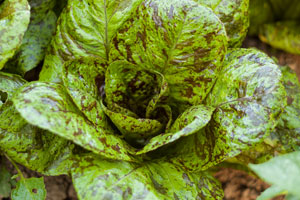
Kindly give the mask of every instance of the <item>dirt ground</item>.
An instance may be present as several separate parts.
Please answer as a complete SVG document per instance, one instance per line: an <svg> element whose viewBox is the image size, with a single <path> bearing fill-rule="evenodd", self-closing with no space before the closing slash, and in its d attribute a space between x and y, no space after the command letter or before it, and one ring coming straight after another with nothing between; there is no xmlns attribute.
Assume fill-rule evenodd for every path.
<svg viewBox="0 0 300 200"><path fill-rule="evenodd" d="M222 184L223 188L225 192L225 196L224 200L255 200L260 193L270 186L252 175L251 176L244 172L232 169L222 169L216 173L215 177L219 179ZM45 177L45 182L47 193L47 200L77 200L76 193L72 185L70 177L65 176L61 176L57 177ZM280 65L288 65L297 72L300 81L300 56L289 54L279 50L275 50L271 48L267 45L262 43L256 38L247 38L244 43L243 47L255 47L265 52L270 56L275 57L278 59ZM26 177L40 177L40 175L36 173L21 167ZM5 161L9 169L14 173L16 172L12 165L7 161ZM283 200L285 197L278 197L273 200ZM7 199L0 199L1 200L9 200Z"/></svg>

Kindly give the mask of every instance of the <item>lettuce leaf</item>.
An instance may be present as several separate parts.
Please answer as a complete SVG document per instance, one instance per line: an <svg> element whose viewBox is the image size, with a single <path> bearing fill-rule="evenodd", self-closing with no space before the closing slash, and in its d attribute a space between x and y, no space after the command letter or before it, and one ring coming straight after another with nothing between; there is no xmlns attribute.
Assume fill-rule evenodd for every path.
<svg viewBox="0 0 300 200"><path fill-rule="evenodd" d="M67 174L69 169L64 160L69 159L72 155L72 150L75 148L72 142L65 140L50 133L28 124L24 118L22 118L12 103L12 97L15 93L17 89L27 82L19 76L0 72L0 91L8 93L7 98L0 110L0 116L1 120L0 125L0 148L1 152L6 153L10 158L23 165L33 170L50 175L54 175Z"/></svg>
<svg viewBox="0 0 300 200"><path fill-rule="evenodd" d="M69 2L62 12L58 20L56 34L52 40L50 47L46 54L43 69L40 75L40 80L45 81L61 81L62 64L66 61L72 59L90 56L108 61L109 59L109 52L112 45L112 39L122 24L130 17L142 0L126 0L122 1L116 0L105 1L91 0L74 0Z"/></svg>
<svg viewBox="0 0 300 200"><path fill-rule="evenodd" d="M300 151L295 152L291 153L274 158L267 162L262 164L256 165L250 164L250 168L256 173L264 180L273 185L271 187L271 191L269 190L261 194L270 198L275 196L283 192L288 192L288 196L287 199L300 199L300 193L298 187L300 183L299 177L300 175ZM266 198L260 197L259 200L268 199ZM268 195L265 193L268 192Z"/></svg>
<svg viewBox="0 0 300 200"><path fill-rule="evenodd" d="M55 5L55 0L30 0L29 3L31 8L30 11L30 22L28 28L25 33L20 48L15 52L15 56L5 65L5 70L14 73L21 74L23 77L25 73L38 66L39 63L43 61L45 55L45 51L55 31L57 18L55 13L52 10Z"/></svg>
<svg viewBox="0 0 300 200"><path fill-rule="evenodd" d="M229 39L229 47L240 47L242 44L242 42L246 36L248 30L249 24L249 16L248 12L249 4L249 0L238 0L234 1L230 0L193 0L199 3L207 6L213 10L216 15L217 15L224 25ZM261 2L264 0L258 0Z"/></svg>
<svg viewBox="0 0 300 200"><path fill-rule="evenodd" d="M265 162L271 158L277 156L281 154L285 154L291 152L300 150L300 84L297 76L295 72L286 66L284 67L280 67L283 75L282 82L284 86L287 93L285 100L287 101L287 105L284 110L280 117L278 124L275 130L265 139L263 143L259 144L253 148L248 150L244 152L235 159L235 162L240 162L245 164L252 163L260 163Z"/></svg>
<svg viewBox="0 0 300 200"><path fill-rule="evenodd" d="M22 42L23 37L28 26L30 19L30 8L27 0L6 0L0 4L0 31L1 35L0 42L0 71L4 67L5 63L14 55L16 51L20 46Z"/></svg>
<svg viewBox="0 0 300 200"><path fill-rule="evenodd" d="M204 170L226 159L236 156L240 153L262 142L270 133L274 129L278 122L278 118L282 109L286 106L285 97L286 93L281 83L281 73L277 66L272 59L268 58L265 54L256 50L248 49L232 49L226 56L224 69L207 99L206 103L216 108L208 125L195 134L181 139L169 148L171 160L175 163L181 165L190 170Z"/></svg>
<svg viewBox="0 0 300 200"><path fill-rule="evenodd" d="M165 161L158 161L139 163L138 164L121 161L104 160L100 157L90 154L91 155L80 156L79 161L73 169L72 172L72 179L79 198L83 200L86 199L196 199L219 200L223 199L223 192L220 183L206 172L194 173L185 172L180 168L172 164Z"/></svg>

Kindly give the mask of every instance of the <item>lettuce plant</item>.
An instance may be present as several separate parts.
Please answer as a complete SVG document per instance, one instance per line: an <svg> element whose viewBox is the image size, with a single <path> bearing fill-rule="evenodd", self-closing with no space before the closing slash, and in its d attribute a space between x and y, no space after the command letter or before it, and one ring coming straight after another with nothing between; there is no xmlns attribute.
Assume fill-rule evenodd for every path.
<svg viewBox="0 0 300 200"><path fill-rule="evenodd" d="M273 47L295 54L300 54L300 31L299 27L300 13L299 15L300 7L300 2L296 0L250 0L250 17L251 25L249 31L249 35L258 35L261 41L265 42L269 44Z"/></svg>
<svg viewBox="0 0 300 200"><path fill-rule="evenodd" d="M39 81L28 82L18 75L0 72L0 117L0 147L2 154L11 160L43 174L52 176L66 174L71 176L79 198L84 199L223 199L223 192L221 186L209 173L209 169L224 161L255 149L259 145L263 144L272 133L277 130L290 96L295 94L286 88L289 84L283 80L281 70L273 60L258 50L240 48L248 26L248 0L235 1L225 0L218 1L194 0L125 0L121 1L75 0L68 2L58 19L55 33L46 54ZM21 178L21 183L12 193L16 195L27 181ZM27 180L30 189L42 179ZM36 191L40 196L44 197L44 189L40 184ZM26 191L26 195L35 195L30 191ZM286 75L293 76L288 70ZM296 108L290 107L293 111L297 112ZM286 129L293 129L287 125Z"/></svg>

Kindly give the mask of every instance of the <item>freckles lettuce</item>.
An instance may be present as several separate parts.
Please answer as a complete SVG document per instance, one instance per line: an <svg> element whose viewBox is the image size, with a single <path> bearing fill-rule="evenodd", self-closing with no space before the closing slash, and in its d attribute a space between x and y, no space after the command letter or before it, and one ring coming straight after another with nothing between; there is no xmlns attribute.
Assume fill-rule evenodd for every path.
<svg viewBox="0 0 300 200"><path fill-rule="evenodd" d="M262 145L270 136L282 126L283 112L289 102L287 95L294 95L286 86L282 73L277 64L263 53L257 50L240 48L248 26L248 9L249 1L240 1L146 0L103 1L97 0L74 0L67 3L57 21L56 32L47 49L39 81L27 82L17 75L0 72L0 89L1 93L0 116L4 118L0 123L0 149L13 160L45 175L54 175L67 174L71 176L79 198L84 199L223 199L223 192L220 184L207 171L222 162L254 150L258 145ZM60 6L54 7L51 3L51 12L56 13ZM17 66L18 70L26 71L27 67Z"/></svg>

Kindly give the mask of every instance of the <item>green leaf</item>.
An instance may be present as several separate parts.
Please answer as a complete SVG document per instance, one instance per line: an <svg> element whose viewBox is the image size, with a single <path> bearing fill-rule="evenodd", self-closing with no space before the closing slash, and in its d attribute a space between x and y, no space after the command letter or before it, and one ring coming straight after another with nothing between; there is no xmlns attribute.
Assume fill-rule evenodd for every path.
<svg viewBox="0 0 300 200"><path fill-rule="evenodd" d="M162 161L152 162L147 162L136 164L127 162L103 160L101 157L91 155L87 156L81 156L80 162L73 168L72 175L74 186L80 199L88 199L90 200L97 199L168 199L222 199L223 197L223 192L220 185L216 179L204 172L195 174L186 172L180 168L167 162Z"/></svg>
<svg viewBox="0 0 300 200"><path fill-rule="evenodd" d="M169 95L171 108L177 116L191 105L196 105L201 103L213 85L218 73L221 69L224 56L226 52L227 40L225 29L223 25L215 14L208 8L200 5L190 0L177 0L173 1L163 0L147 0L142 3L140 7L136 10L137 15L132 15L131 19L126 21L113 39L114 43L112 47L110 56L112 60L120 60L124 59L132 63L140 65L159 72L165 76L166 81L169 85L170 91Z"/></svg>
<svg viewBox="0 0 300 200"><path fill-rule="evenodd" d="M271 185L271 187L267 189L263 192L261 194L257 199L258 200L268 200L274 197L279 195L284 194L284 191L279 187L273 185L272 187Z"/></svg>
<svg viewBox="0 0 300 200"><path fill-rule="evenodd" d="M46 191L44 183L44 178L42 177L40 178L36 178L22 179L18 182L17 183L16 187L12 192L11 198L14 200L22 200L26 199L35 200L41 200L46 199Z"/></svg>
<svg viewBox="0 0 300 200"><path fill-rule="evenodd" d="M279 146L282 145L281 150L282 153L291 152L291 151L300 150L300 84L297 76L295 72L288 67L280 67L283 75L283 84L287 93L287 105L284 110L280 118L279 124L276 128L274 135L280 142ZM279 151L279 148L276 150Z"/></svg>
<svg viewBox="0 0 300 200"><path fill-rule="evenodd" d="M176 120L173 124L170 130L166 130L166 133L164 133L152 138L141 151L140 151L136 154L140 154L148 152L156 149L162 146L166 145L175 141L181 138L181 137L185 137L196 133L209 123L210 120L213 112L215 108L210 107L208 106L200 105L198 106L193 106L181 114Z"/></svg>
<svg viewBox="0 0 300 200"><path fill-rule="evenodd" d="M12 102L12 97L15 93L17 89L27 82L19 76L0 72L0 91L8 93L5 103L0 108L0 150L17 162L31 169L41 173L54 175L67 174L69 169L68 169L72 162L63 162L72 156L72 151L74 147L74 144L62 138L40 129L29 124L23 119L15 108Z"/></svg>
<svg viewBox="0 0 300 200"><path fill-rule="evenodd" d="M279 188L283 191L288 191L288 193L297 197L300 198L299 183L300 185L300 152L299 151L291 153L285 155L274 158L267 162L259 165L250 164L250 168L264 180L269 183L272 184L279 189Z"/></svg>
<svg viewBox="0 0 300 200"><path fill-rule="evenodd" d="M22 41L22 44L18 50L17 50L13 59L8 62L5 67L5 70L23 75L28 71L36 67L43 60L45 55L45 51L55 31L57 17L51 9L55 6L55 1L51 0L39 0L41 1L33 0L29 1L31 9L30 23Z"/></svg>
<svg viewBox="0 0 300 200"><path fill-rule="evenodd" d="M229 46L232 47L239 47L241 46L243 41L246 36L249 25L249 17L248 12L249 4L249 0L238 0L234 1L230 0L193 0L203 5L205 5L212 9L217 16L218 16L225 26L227 34L229 38ZM264 0L260 0L261 3Z"/></svg>
<svg viewBox="0 0 300 200"><path fill-rule="evenodd" d="M280 67L282 74L282 82L284 86L287 93L286 99L287 101L287 105L280 116L279 122L274 131L272 131L271 135L266 138L263 143L260 144L254 148L242 153L241 155L237 157L238 161L245 163L243 164L254 163L262 163L279 154L283 154L291 152L300 150L300 84L297 76L295 72L288 67Z"/></svg>
<svg viewBox="0 0 300 200"><path fill-rule="evenodd" d="M226 56L224 69L206 100L206 104L217 107L211 120L207 126L198 133L184 138L170 147L172 159L174 163L180 164L192 170L202 170L212 166L228 158L233 157L263 141L277 125L279 115L286 104L285 98L286 93L280 81L281 77L281 73L278 67L273 61L264 54L256 50L238 49L233 49Z"/></svg>
<svg viewBox="0 0 300 200"><path fill-rule="evenodd" d="M104 112L100 104L101 97L104 93L105 79L105 69L101 65L103 60L98 60L90 58L86 58L88 59L83 59L70 61L65 64L62 77L63 81L68 93L71 97L73 101L79 109L86 117L98 127L106 128L110 126L109 125Z"/></svg>
<svg viewBox="0 0 300 200"><path fill-rule="evenodd" d="M269 24L265 24L260 31L260 32L259 36L262 41L269 44L273 47L276 48L281 49L290 53L296 54L300 54L300 41L299 39L300 35L300 31L299 22L295 21L280 21L278 22Z"/></svg>
<svg viewBox="0 0 300 200"><path fill-rule="evenodd" d="M20 46L22 42L22 39L27 28L29 23L30 17L30 8L27 0L6 0L0 4L0 31L1 35L0 42L0 71L4 67L5 63L13 56L15 52Z"/></svg>
<svg viewBox="0 0 300 200"><path fill-rule="evenodd" d="M120 27L133 13L142 1L143 0L122 0L124 1L116 0L105 1L91 0L74 0L72 1L68 1L68 4L61 14L57 26L56 34L52 40L48 51L45 58L43 69L40 75L40 80L47 81L61 81L62 64L66 61L76 58L87 57L87 56L99 58L108 61L110 49L113 44L112 39Z"/></svg>
<svg viewBox="0 0 300 200"><path fill-rule="evenodd" d="M26 81L20 77L20 76L3 72L0 72L0 92L6 93L7 95L7 99L10 99L15 91L20 87L26 83Z"/></svg>
<svg viewBox="0 0 300 200"><path fill-rule="evenodd" d="M135 141L138 141L138 143L144 144L146 139L150 137L154 136L158 134L162 131L163 127L163 126L159 121L151 119L141 118L136 118L119 113L114 112L108 109L103 105L104 110L106 114L111 120L118 129L129 143L133 143L133 145Z"/></svg>
<svg viewBox="0 0 300 200"><path fill-rule="evenodd" d="M129 152L134 150L108 127L96 127L82 114L74 104L62 85L53 83L36 82L32 82L26 85L18 92L13 100L16 107L24 119L29 123L38 127L45 129L77 144L84 148L108 158L132 161L133 159L129 154Z"/></svg>
<svg viewBox="0 0 300 200"><path fill-rule="evenodd" d="M149 102L151 102L155 95L161 93L162 89L157 80L160 78L158 74L138 66L132 64L125 61L117 61L110 64L106 72L105 79L105 93L106 97L105 101L109 109L116 112L120 112L127 115L134 117L146 117L147 114L151 116L151 112L147 110L149 110ZM124 109L129 110L124 113ZM159 97L154 100L158 101ZM123 108L120 111L120 107Z"/></svg>
<svg viewBox="0 0 300 200"><path fill-rule="evenodd" d="M10 195L12 186L11 183L11 175L7 170L5 167L5 166L2 165L1 160L0 163L0 194L0 198L8 198Z"/></svg>

